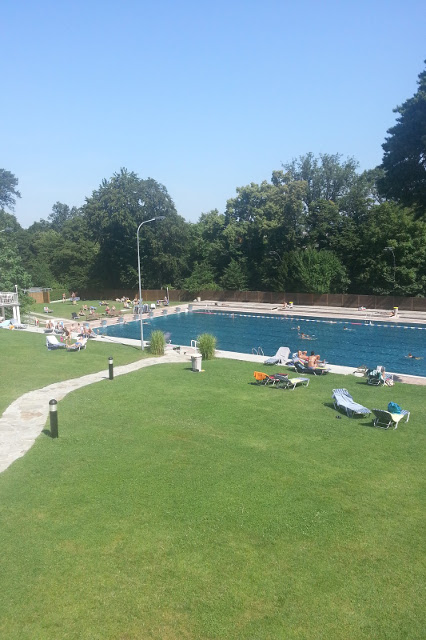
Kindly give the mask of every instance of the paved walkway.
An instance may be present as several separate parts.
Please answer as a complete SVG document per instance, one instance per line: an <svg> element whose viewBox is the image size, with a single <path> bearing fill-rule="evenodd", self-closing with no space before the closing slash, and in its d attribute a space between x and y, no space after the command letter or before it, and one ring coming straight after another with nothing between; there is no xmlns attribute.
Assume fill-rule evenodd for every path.
<svg viewBox="0 0 426 640"><path fill-rule="evenodd" d="M0 418L0 472L4 471L17 459L23 456L31 447L44 428L48 417L49 409L49 402L52 398L60 402L69 392L109 378L108 371L104 370L93 374L52 384L43 388L26 393L16 400L8 407ZM173 352L169 352L165 356L141 360L119 367L114 367L114 377L136 371L142 368L159 364L182 362L188 362L189 357Z"/></svg>

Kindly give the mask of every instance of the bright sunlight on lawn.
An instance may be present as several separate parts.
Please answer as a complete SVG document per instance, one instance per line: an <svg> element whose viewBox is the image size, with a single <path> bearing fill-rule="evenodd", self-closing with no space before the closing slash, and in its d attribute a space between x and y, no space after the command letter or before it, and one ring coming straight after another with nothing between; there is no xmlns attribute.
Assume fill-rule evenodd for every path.
<svg viewBox="0 0 426 640"><path fill-rule="evenodd" d="M49 352L46 347L46 335L42 334L29 333L22 331L12 331L1 329L0 334L0 357L2 380L0 387L0 414L5 410L7 406L22 394L34 389L40 388L55 382L78 377L104 369L108 369L108 357L113 356L115 366L127 364L141 358L142 354L138 348L126 347L117 344L104 342L100 340L91 340L86 350L76 353L71 353L61 350Z"/></svg>
<svg viewBox="0 0 426 640"><path fill-rule="evenodd" d="M193 374L189 364L161 365L87 387L69 395L59 405L59 440L41 435L32 449L0 476L1 551L0 637L11 639L249 639L419 639L424 637L423 588L423 477L425 388L399 384L392 388L368 387L363 379L333 375L311 379L310 387L287 391L252 385L254 365L242 362L215 360L203 363L205 373ZM331 389L344 386L365 406L385 408L390 399L411 410L411 420L394 431L371 428L372 419L337 419L331 403ZM75 358L82 354L63 354Z"/></svg>

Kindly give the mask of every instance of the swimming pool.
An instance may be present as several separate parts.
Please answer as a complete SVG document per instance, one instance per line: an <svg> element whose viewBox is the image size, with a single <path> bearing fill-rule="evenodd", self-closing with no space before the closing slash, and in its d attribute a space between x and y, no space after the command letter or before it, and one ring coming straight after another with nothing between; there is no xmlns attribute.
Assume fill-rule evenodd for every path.
<svg viewBox="0 0 426 640"><path fill-rule="evenodd" d="M144 318L144 338L148 340L152 330L159 329L165 332L173 344L189 345L201 333L210 333L216 336L218 349L246 353L262 350L266 357L274 355L280 346L289 346L292 352L300 348L309 352L313 350L331 363L355 367L364 364L370 368L383 364L388 371L415 375L426 376L426 326L400 323L388 323L378 320L368 324L349 319L308 318L304 317L222 312L196 310L191 312L170 314L154 318ZM140 339L140 325L138 321L121 325L108 326L107 333L112 336ZM409 352L421 359L406 358ZM299 337L303 333L313 338L303 339Z"/></svg>

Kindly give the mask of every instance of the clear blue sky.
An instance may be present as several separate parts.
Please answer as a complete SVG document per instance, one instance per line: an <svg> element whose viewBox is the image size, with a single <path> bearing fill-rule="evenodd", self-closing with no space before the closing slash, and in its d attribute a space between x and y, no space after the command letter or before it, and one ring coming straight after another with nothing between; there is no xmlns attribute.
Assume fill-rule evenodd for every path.
<svg viewBox="0 0 426 640"><path fill-rule="evenodd" d="M22 195L15 212L23 227L48 216L55 201L80 207L102 181L124 166L142 178L151 177L165 185L182 217L195 222L201 214L215 208L222 212L238 186L270 179L273 170L304 153L339 153L357 158L363 170L380 164L386 130L396 121L392 109L414 94L426 54L426 5L424 0L361 0L357 2L322 0L255 0L176 1L112 0L32 1L4 0L1 4L0 39L3 90L0 125L0 166L16 174Z"/></svg>

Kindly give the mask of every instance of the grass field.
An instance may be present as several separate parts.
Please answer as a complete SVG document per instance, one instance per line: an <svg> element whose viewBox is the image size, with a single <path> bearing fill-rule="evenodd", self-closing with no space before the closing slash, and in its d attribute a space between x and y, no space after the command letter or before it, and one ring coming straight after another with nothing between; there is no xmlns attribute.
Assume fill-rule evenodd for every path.
<svg viewBox="0 0 426 640"><path fill-rule="evenodd" d="M189 364L161 365L87 387L67 396L59 405L60 439L40 436L31 450L0 476L1 546L0 638L46 640L55 639L281 639L416 640L424 637L424 442L425 388L399 384L391 388L368 387L363 379L333 375L312 379L309 387L289 391L253 386L253 364L226 360L203 362L204 374L193 374ZM385 408L390 399L411 410L410 422L391 432L373 428L370 418L337 420L331 401L331 389L344 386L365 406ZM84 354L63 354L74 358Z"/></svg>
<svg viewBox="0 0 426 640"><path fill-rule="evenodd" d="M97 314L104 314L105 307L99 305L100 299L95 300L89 300L79 301L74 305L69 301L64 303L60 302L56 302L52 304L38 303L33 303L28 311L46 315L46 320L50 317L59 317L72 320L72 313L78 313L82 306L86 304L88 307L93 306L97 308L96 311ZM132 314L133 307L130 309L125 309L123 303L109 300L107 301L110 307L114 305L118 311L121 310L126 314ZM44 307L47 306L52 310L52 314L44 314ZM185 304L180 302L170 302L170 307ZM152 302L156 303L156 301L143 301L150 305ZM85 316L81 316L81 321L85 320Z"/></svg>
<svg viewBox="0 0 426 640"><path fill-rule="evenodd" d="M75 353L64 350L48 351L45 345L46 341L45 334L28 333L24 331L11 331L0 328L0 360L2 380L0 387L0 415L10 403L24 393L34 389L43 387L54 382L78 377L104 369L108 369L108 357L113 356L115 366L123 365L148 356L147 352L142 355L139 349L111 343L106 343L101 340L90 340L85 350Z"/></svg>

